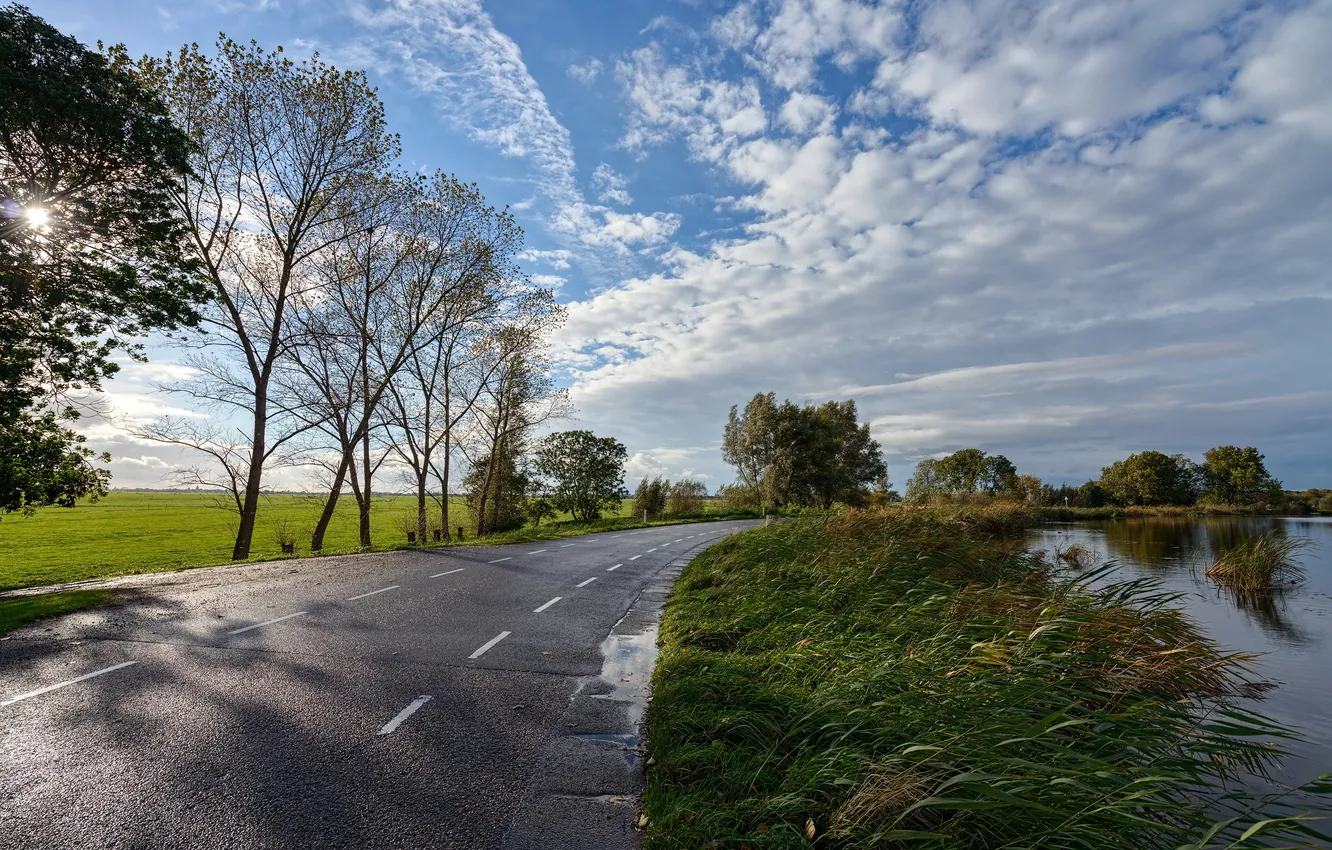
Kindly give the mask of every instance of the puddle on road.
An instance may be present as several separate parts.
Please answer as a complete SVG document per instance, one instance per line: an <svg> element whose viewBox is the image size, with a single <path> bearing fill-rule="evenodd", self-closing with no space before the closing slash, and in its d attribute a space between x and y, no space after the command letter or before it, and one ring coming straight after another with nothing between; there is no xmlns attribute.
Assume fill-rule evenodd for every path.
<svg viewBox="0 0 1332 850"><path fill-rule="evenodd" d="M594 698L620 702L626 705L629 720L636 731L641 725L645 715L650 689L651 676L657 659L658 651L656 643L657 627L653 625L636 634L611 634L600 644L604 660L600 678L610 687L610 693L594 694ZM637 741L639 735L633 734L633 740Z"/></svg>

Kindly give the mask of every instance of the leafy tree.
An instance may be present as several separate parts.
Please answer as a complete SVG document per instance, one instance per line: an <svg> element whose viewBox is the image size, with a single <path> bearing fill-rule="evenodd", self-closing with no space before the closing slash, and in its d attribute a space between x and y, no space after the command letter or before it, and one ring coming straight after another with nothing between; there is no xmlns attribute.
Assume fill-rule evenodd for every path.
<svg viewBox="0 0 1332 850"><path fill-rule="evenodd" d="M1204 499L1210 502L1234 505L1276 501L1281 495L1281 483L1273 478L1265 467L1264 456L1254 447L1239 448L1235 446L1226 445L1211 449L1204 453L1204 461L1201 467Z"/></svg>
<svg viewBox="0 0 1332 850"><path fill-rule="evenodd" d="M1013 463L1003 455L990 456L978 448L966 448L940 459L925 459L918 463L915 473L908 483L907 500L916 503L924 502L935 495L947 495L983 492L992 495L1011 493L1017 486L1017 471Z"/></svg>
<svg viewBox="0 0 1332 850"><path fill-rule="evenodd" d="M575 520L598 519L604 510L618 510L622 500L628 495L623 485L623 465L628 456L625 446L613 437L599 438L589 431L574 430L552 434L539 443L534 453L534 467L549 483L549 499L557 509L569 512Z"/></svg>
<svg viewBox="0 0 1332 850"><path fill-rule="evenodd" d="M109 478L75 434L58 422L78 415L59 399L68 390L96 389L119 369L111 358L117 350L144 359L135 338L153 329L169 331L197 323L196 303L207 295L183 253L184 231L173 214L169 197L188 169L189 139L173 125L160 99L135 80L121 54L98 55L16 4L0 7L0 259L0 454L0 511L45 504L73 505L78 496L101 491Z"/></svg>
<svg viewBox="0 0 1332 850"><path fill-rule="evenodd" d="M707 486L700 481L692 479L682 479L670 487L666 505L668 513L676 515L697 513L702 511L707 494Z"/></svg>
<svg viewBox="0 0 1332 850"><path fill-rule="evenodd" d="M873 492L869 495L869 503L872 507L879 508L903 501L902 497L892 486L889 477L885 474L878 481Z"/></svg>
<svg viewBox="0 0 1332 850"><path fill-rule="evenodd" d="M548 498L543 495L541 496L529 497L525 504L524 510L527 517L532 523L534 527L538 527L543 519L553 520L558 514L554 506Z"/></svg>
<svg viewBox="0 0 1332 850"><path fill-rule="evenodd" d="M1099 483L1113 503L1124 505L1157 506L1162 505L1190 505L1196 502L1199 476L1197 466L1183 455L1168 456L1161 452L1150 450L1134 454L1103 469Z"/></svg>
<svg viewBox="0 0 1332 850"><path fill-rule="evenodd" d="M534 485L532 479L520 466L511 442L503 441L498 444L498 451L482 456L475 461L463 484L466 494L466 503L476 522L478 536L520 528L528 514L528 495Z"/></svg>
<svg viewBox="0 0 1332 850"><path fill-rule="evenodd" d="M761 503L829 507L836 501L863 505L868 497L868 487L886 472L879 444L871 438L868 424L859 424L854 400L799 407L788 400L778 405L774 393L756 394L741 412L733 405L723 435L723 458L736 468L738 483L745 491L759 494Z"/></svg>
<svg viewBox="0 0 1332 850"><path fill-rule="evenodd" d="M635 492L632 510L635 516L653 518L659 517L666 511L668 493L672 487L669 481L664 481L660 476L650 479L644 477Z"/></svg>

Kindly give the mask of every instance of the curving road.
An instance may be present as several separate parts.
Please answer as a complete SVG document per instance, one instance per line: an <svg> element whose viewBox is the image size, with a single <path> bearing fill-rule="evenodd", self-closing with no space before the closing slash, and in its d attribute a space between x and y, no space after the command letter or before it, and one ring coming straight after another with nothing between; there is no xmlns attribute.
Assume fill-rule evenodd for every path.
<svg viewBox="0 0 1332 850"><path fill-rule="evenodd" d="M636 846L634 795L641 787L637 736L657 614L673 579L695 553L752 521L651 528L513 546L455 548L223 567L129 581L115 605L27 627L0 642L0 847L31 848L459 848L611 850Z"/></svg>

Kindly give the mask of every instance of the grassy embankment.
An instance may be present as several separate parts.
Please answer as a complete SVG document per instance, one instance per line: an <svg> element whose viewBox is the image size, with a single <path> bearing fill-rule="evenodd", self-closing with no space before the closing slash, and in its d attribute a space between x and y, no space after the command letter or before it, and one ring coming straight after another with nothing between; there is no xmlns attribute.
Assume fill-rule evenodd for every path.
<svg viewBox="0 0 1332 850"><path fill-rule="evenodd" d="M1289 734L1232 703L1258 689L1245 675L1246 656L1224 654L1148 583L1127 583L1096 590L993 534L1021 529L1031 512L992 510L890 511L783 523L728 539L689 565L667 607L647 729L653 758L644 805L648 848L1036 848L1163 848L1264 846L1264 836L1287 831L1284 846L1298 846L1307 822L1278 819L1237 845L1238 826L1207 836L1218 806L1243 806L1239 799L1217 803L1220 783L1234 770L1261 770L1275 752L1258 740Z"/></svg>
<svg viewBox="0 0 1332 850"><path fill-rule="evenodd" d="M218 497L209 494L113 492L96 503L83 503L72 509L44 508L29 517L11 513L0 520L0 591L113 576L190 568L228 563L235 534L235 513L216 506ZM319 499L297 495L268 496L261 507L252 547L253 561L282 557L276 531L283 522L295 534L297 555L308 555L309 534L322 508ZM496 544L549 539L642 524L627 515L632 502L625 501L621 516L590 523L576 523L566 519L491 536L483 542ZM399 524L402 517L414 513L414 499L392 495L372 502L373 550L408 548ZM359 552L356 508L352 499L341 500L328 534L323 555ZM454 525L466 526L466 543L475 544L473 524L460 499L451 504ZM721 514L667 518L671 522L721 518Z"/></svg>

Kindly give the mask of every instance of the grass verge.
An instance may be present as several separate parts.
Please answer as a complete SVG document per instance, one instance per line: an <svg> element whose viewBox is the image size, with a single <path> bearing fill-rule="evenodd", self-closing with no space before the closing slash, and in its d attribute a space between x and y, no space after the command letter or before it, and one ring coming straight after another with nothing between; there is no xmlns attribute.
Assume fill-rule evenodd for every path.
<svg viewBox="0 0 1332 850"><path fill-rule="evenodd" d="M1246 847L1303 845L1311 827L1271 800L1260 806L1222 789L1236 774L1265 771L1280 754L1271 743L1294 734L1236 704L1263 689L1246 674L1247 656L1222 652L1149 583L1137 581L1095 586L1089 578L1068 579L1020 545L994 537L993 527L1021 525L1020 517L957 511L892 511L780 523L728 539L704 553L685 570L666 610L647 728L653 758L644 803L648 848L1161 848ZM1245 826L1268 816L1274 819L1241 840ZM1240 820L1216 826L1216 818L1233 809Z"/></svg>
<svg viewBox="0 0 1332 850"><path fill-rule="evenodd" d="M104 590L74 590L31 596L0 600L0 635L21 625L39 619L65 614L104 603L111 598L111 592Z"/></svg>

